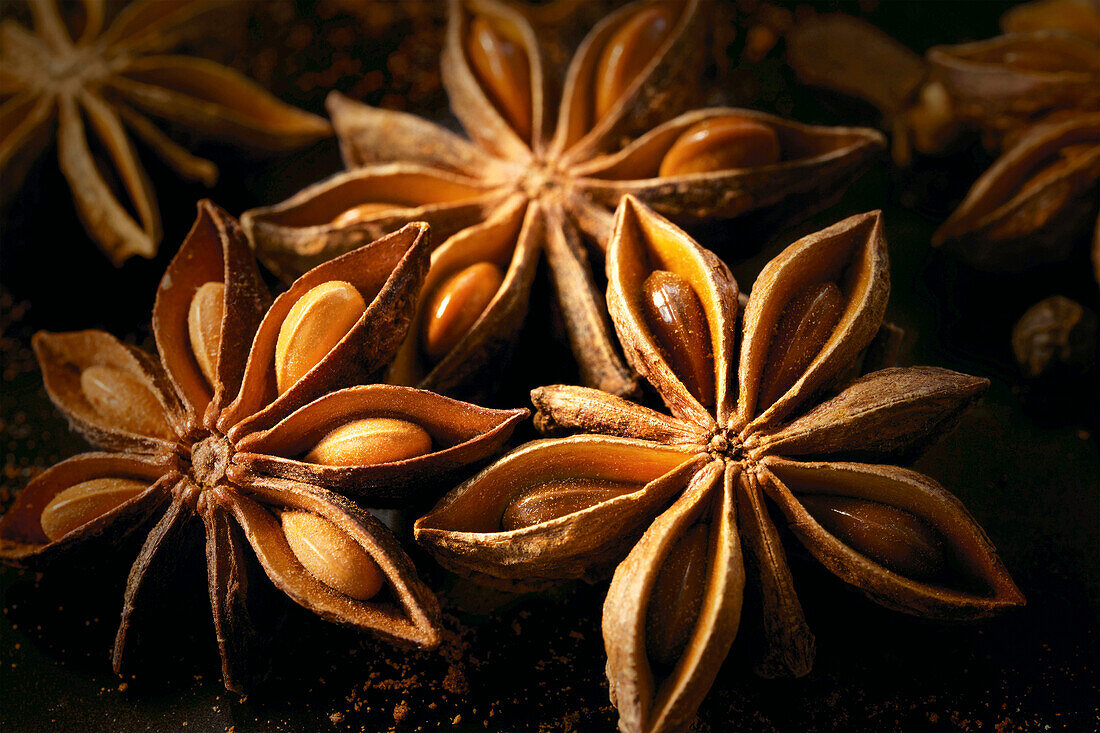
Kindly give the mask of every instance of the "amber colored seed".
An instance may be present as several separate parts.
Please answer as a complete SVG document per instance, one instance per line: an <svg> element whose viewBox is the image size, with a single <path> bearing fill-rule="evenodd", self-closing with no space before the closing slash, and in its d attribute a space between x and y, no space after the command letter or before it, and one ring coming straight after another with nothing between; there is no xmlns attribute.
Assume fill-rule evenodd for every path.
<svg viewBox="0 0 1100 733"><path fill-rule="evenodd" d="M433 293L424 312L424 322L422 328L422 345L426 356L433 363L439 361L458 344L478 319L503 283L504 275L501 269L491 262L480 262L463 269L448 278Z"/></svg>
<svg viewBox="0 0 1100 733"><path fill-rule="evenodd" d="M328 281L312 288L294 303L280 328L276 346L275 359L276 382L279 394L283 394L328 354L346 335L366 310L366 303L356 288L345 281Z"/></svg>
<svg viewBox="0 0 1100 733"><path fill-rule="evenodd" d="M701 173L774 164L781 159L781 148L777 134L771 126L744 117L727 116L704 120L693 125L683 132L664 155L658 172L661 177Z"/></svg>
<svg viewBox="0 0 1100 733"><path fill-rule="evenodd" d="M282 526L285 537L296 558L312 576L329 587L347 596L361 601L370 599L378 593L384 580L383 572L362 547L332 522L320 516L304 511L288 511L282 514Z"/></svg>
<svg viewBox="0 0 1100 733"><path fill-rule="evenodd" d="M1078 71L1082 65L1081 57L1071 53L1063 53L1048 46L1040 49L1033 49L1016 47L1005 51L1000 61L1009 67L1026 72L1047 72L1052 73Z"/></svg>
<svg viewBox="0 0 1100 733"><path fill-rule="evenodd" d="M701 607L706 585L706 579L709 524L693 524L676 543L661 566L650 599L646 617L646 647L650 659L661 665L670 666L678 660L688 643Z"/></svg>
<svg viewBox="0 0 1100 733"><path fill-rule="evenodd" d="M594 121L601 120L616 103L638 75L654 58L657 48L665 39L676 19L677 13L674 4L665 3L641 9L625 21L609 38L596 65L594 75Z"/></svg>
<svg viewBox="0 0 1100 733"><path fill-rule="evenodd" d="M786 306L778 322L765 365L765 371L760 390L759 410L766 409L796 383L806 368L817 356L832 334L842 314L843 298L838 286L833 281L810 286L799 292Z"/></svg>
<svg viewBox="0 0 1100 733"><path fill-rule="evenodd" d="M840 496L818 495L805 495L798 497L803 506L824 529L855 550L901 575L918 580L933 578L943 570L946 563L943 542L939 535L921 519L909 512L876 502Z"/></svg>
<svg viewBox="0 0 1100 733"><path fill-rule="evenodd" d="M715 375L709 326L699 298L688 281L680 275L664 270L654 270L642 284L642 305L646 323L656 338L665 358L692 395L707 407L713 406Z"/></svg>
<svg viewBox="0 0 1100 733"><path fill-rule="evenodd" d="M532 122L532 107L530 65L526 52L517 38L511 37L506 28L496 24L487 16L476 16L471 20L467 37L466 52L474 72L480 84L496 106L520 137L527 141L531 140Z"/></svg>
<svg viewBox="0 0 1100 733"><path fill-rule="evenodd" d="M114 426L128 432L141 435L169 439L173 434L165 419L162 407L154 394L139 378L117 368L103 365L94 365L86 368L81 372L80 381L81 389L85 398L99 415Z"/></svg>
<svg viewBox="0 0 1100 733"><path fill-rule="evenodd" d="M306 454L305 461L332 466L372 465L408 459L429 453L432 444L430 435L420 426L404 420L392 418L362 418L348 423L331 431Z"/></svg>
<svg viewBox="0 0 1100 733"><path fill-rule="evenodd" d="M225 285L220 282L207 282L198 288L192 299L188 314L188 328L191 348L202 373L211 387L217 383L217 368L221 339L221 326L224 313L224 301Z"/></svg>
<svg viewBox="0 0 1100 733"><path fill-rule="evenodd" d="M555 480L533 486L519 493L506 508L501 519L501 527L505 532L532 526L574 513L625 494L635 492L639 487L633 484L626 484L603 479L585 478Z"/></svg>
<svg viewBox="0 0 1100 733"><path fill-rule="evenodd" d="M349 226L368 219L381 212L403 207L399 205L391 203L369 202L360 204L346 210L331 220L331 225L338 227Z"/></svg>
<svg viewBox="0 0 1100 733"><path fill-rule="evenodd" d="M87 523L111 511L147 488L147 484L137 480L118 478L98 478L76 484L58 493L45 507L39 520L43 531L50 541L55 541Z"/></svg>

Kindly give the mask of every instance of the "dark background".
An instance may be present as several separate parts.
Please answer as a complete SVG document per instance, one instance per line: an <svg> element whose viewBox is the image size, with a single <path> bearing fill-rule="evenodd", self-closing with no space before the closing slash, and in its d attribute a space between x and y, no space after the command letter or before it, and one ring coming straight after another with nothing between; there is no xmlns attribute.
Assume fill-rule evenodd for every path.
<svg viewBox="0 0 1100 733"><path fill-rule="evenodd" d="M880 161L835 207L789 232L747 233L736 223L699 229L698 238L727 259L745 290L765 261L798 236L854 213L882 207L891 254L892 293L888 317L907 331L902 364L928 364L990 377L993 387L961 425L914 465L955 492L989 534L1029 604L985 623L948 625L902 616L871 604L791 549L794 580L819 649L814 671L801 681L767 681L752 675L754 609L746 605L742 632L699 714L698 730L1093 730L1098 725L1098 392L1095 372L1054 386L1024 383L1012 357L1009 336L1013 322L1036 300L1059 293L1097 309L1097 293L1084 240L1068 261L1015 276L981 274L929 248L929 237L991 159L975 144L940 159L921 159L905 172ZM567 586L549 594L511 598L457 583L413 548L414 559L444 603L448 636L443 653L409 653L321 622L296 607L272 607L283 623L270 639L271 680L243 700L221 688L200 555L164 601L163 634L151 637L139 677L122 681L110 672L109 653L132 551L43 575L0 568L0 726L5 730L311 730L452 728L458 730L563 729L612 730L616 719L608 700L599 619L605 586ZM182 182L139 143L139 152L157 191L165 233L159 256L114 268L85 237L51 146L0 214L0 444L3 456L0 507L43 468L88 448L49 404L28 343L34 331L98 328L150 347L149 317L157 281L191 223L196 199L207 195L234 213L282 198L341 168L334 140L274 160L245 157L227 146L195 141L193 150L218 162L222 178L212 191ZM436 69L443 13L430 3L370 10L334 0L264 4L196 50L242 69L294 104L322 114L326 90L334 87L372 104L400 107L452 125ZM757 65L739 60L744 27L725 51L731 67L711 73L712 101L757 107L814 123L875 123L873 109L798 87L782 60L782 46ZM993 36L1005 3L815 3L866 17L914 49ZM521 406L531 385L575 381L565 348L545 343L547 283L539 281L533 301L531 336L522 341L498 403ZM748 4L719 6L744 20ZM4 1L2 13L19 17L20 8Z"/></svg>

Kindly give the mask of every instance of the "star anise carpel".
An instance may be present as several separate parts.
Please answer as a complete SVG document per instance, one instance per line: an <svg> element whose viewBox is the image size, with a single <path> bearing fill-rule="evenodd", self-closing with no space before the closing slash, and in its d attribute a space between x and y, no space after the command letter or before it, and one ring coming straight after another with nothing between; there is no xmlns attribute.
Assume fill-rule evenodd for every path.
<svg viewBox="0 0 1100 733"><path fill-rule="evenodd" d="M619 394L632 393L637 382L617 351L604 307L600 269L614 208L626 192L681 220L732 217L765 207L784 206L801 215L837 196L883 147L882 135L867 129L812 127L750 110L723 108L690 110L703 60L704 12L698 0L676 3L648 0L624 6L593 27L563 70L551 63L524 11L493 0L453 0L441 68L451 104L469 139L412 115L368 107L334 93L327 102L349 171L307 188L281 204L247 212L241 219L264 262L287 276L409 220L427 220L438 235L451 235L434 251L423 303L389 376L395 382L445 390L465 388L488 367L498 366L524 320L538 257L546 255L558 307L585 383Z"/></svg>
<svg viewBox="0 0 1100 733"><path fill-rule="evenodd" d="M936 618L978 618L1024 602L988 539L959 501L928 477L883 461L912 453L951 427L987 388L987 380L935 367L885 368L851 380L847 376L880 327L889 292L887 251L879 212L852 217L791 244L763 268L739 317L738 287L726 265L661 216L628 195L619 208L608 248L608 309L627 360L661 396L667 413L588 387L548 386L531 392L539 428L581 433L524 444L448 494L415 525L416 538L446 566L476 579L524 587L570 578L597 578L615 568L602 615L611 691L623 731L665 731L688 726L736 636L746 581L758 586L767 651L757 670L768 676L807 674L815 652L775 522L781 518L804 548L828 570L884 606Z"/></svg>
<svg viewBox="0 0 1100 733"><path fill-rule="evenodd" d="M490 410L417 389L362 382L388 364L407 326L428 262L428 227L415 223L309 271L272 302L237 221L213 204L202 202L197 221L162 278L152 313L158 357L99 331L36 334L33 341L48 394L76 430L105 452L82 454L59 463L34 479L0 520L0 560L36 568L52 562L86 563L91 546L140 532L145 542L130 571L114 651L114 667L120 671L131 647L136 614L149 619L160 583L171 582L166 560L186 545L180 538L205 531L207 576L224 682L229 689L242 690L260 671L248 663L267 643L255 631L248 600L262 573L291 600L328 620L357 627L401 643L431 648L441 641L438 603L389 529L347 497L354 496L373 506L401 506L463 465L486 458L505 441L527 410Z"/></svg>
<svg viewBox="0 0 1100 733"><path fill-rule="evenodd" d="M11 19L0 25L0 169L8 193L19 187L22 169L44 149L55 128L59 165L69 184L78 213L89 234L116 265L134 255L153 257L161 236L160 217L154 192L127 132L127 128L184 178L213 185L219 172L213 163L195 156L160 130L147 114L250 149L275 151L295 148L330 134L327 121L285 104L239 73L207 59L167 53L185 37L198 35L220 3L209 0L156 1L138 0L128 6L104 29L104 0L82 0L84 22L78 37L70 30L55 0L29 0L35 29L29 30ZM94 135L107 160L99 159L89 144L89 133ZM121 202L111 186L116 182L129 201Z"/></svg>

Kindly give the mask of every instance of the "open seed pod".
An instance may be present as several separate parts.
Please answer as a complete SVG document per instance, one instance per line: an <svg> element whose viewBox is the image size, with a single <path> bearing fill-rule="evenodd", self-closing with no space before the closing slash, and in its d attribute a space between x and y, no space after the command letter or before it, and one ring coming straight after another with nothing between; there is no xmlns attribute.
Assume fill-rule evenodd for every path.
<svg viewBox="0 0 1100 733"><path fill-rule="evenodd" d="M1064 259L1095 220L1100 203L1100 113L1077 115L1063 121L1038 124L1031 128L976 181L959 207L933 235L932 244L955 252L975 267L996 271L1021 271L1035 265Z"/></svg>
<svg viewBox="0 0 1100 733"><path fill-rule="evenodd" d="M539 428L584 434L523 445L457 488L415 524L416 539L450 568L512 584L597 575L618 557L602 615L610 688L623 731L675 731L688 727L736 636L746 581L759 585L767 650L757 669L766 676L807 674L815 652L767 500L775 504L798 537L828 570L884 605L914 614L940 618L978 618L1024 602L985 535L959 502L928 478L896 466L836 462L852 456L880 461L912 453L943 432L986 390L987 380L934 368L885 369L844 384L854 359L877 337L888 296L888 265L880 213L857 215L791 244L762 270L740 319L738 288L725 264L631 195L619 206L608 250L608 307L627 360L660 394L669 415L589 387L548 386L532 391Z"/></svg>
<svg viewBox="0 0 1100 733"><path fill-rule="evenodd" d="M434 252L419 313L389 375L390 381L450 392L468 391L474 383L492 384L487 370L501 367L526 313L531 282L540 253L545 253L558 305L585 383L616 394L632 394L637 382L615 347L601 291L599 264L619 198L628 191L661 207L668 216L689 219L735 216L770 206L799 219L844 190L882 147L882 136L870 130L812 128L747 111L703 110L673 119L690 107L704 59L702 3L643 0L620 8L591 29L564 70L552 67L525 12L497 0L452 0L441 69L452 107L470 140L412 115L367 107L333 93L327 102L349 171L300 193L282 204L245 213L243 222L261 257L285 274L347 250L368 232L378 234L416 217L453 232ZM757 160L752 150L779 148L779 152ZM673 157L662 173L660 160L667 152ZM729 125L731 114L752 125ZM395 201L409 209L375 206ZM771 136L770 148L755 143Z"/></svg>
<svg viewBox="0 0 1100 733"><path fill-rule="evenodd" d="M976 42L931 48L927 54L933 78L943 84L952 100L956 116L979 127L996 141L1018 128L1026 127L1044 115L1059 110L1085 112L1100 109L1100 45L1075 35L1058 31L1039 31L1032 33L1010 34Z"/></svg>
<svg viewBox="0 0 1100 733"><path fill-rule="evenodd" d="M381 385L351 386L389 364L408 326L429 259L427 225L415 223L307 272L271 302L240 230L231 216L209 202L201 202L196 223L162 278L152 315L159 358L96 331L63 334L37 333L33 342L51 400L92 443L114 452L87 454L63 461L34 480L0 521L0 560L30 566L58 559L79 563L93 544L117 551L117 540L140 531L146 540L130 572L113 656L116 672L126 664L139 610L147 618L175 555L191 545L184 539L204 530L210 595L226 687L239 691L258 674L247 662L263 648L248 608L248 589L259 569L290 599L325 618L428 649L440 641L438 604L389 530L343 495L351 493L372 503L400 504L463 466L484 459L500 447L527 410L490 410L411 388Z"/></svg>

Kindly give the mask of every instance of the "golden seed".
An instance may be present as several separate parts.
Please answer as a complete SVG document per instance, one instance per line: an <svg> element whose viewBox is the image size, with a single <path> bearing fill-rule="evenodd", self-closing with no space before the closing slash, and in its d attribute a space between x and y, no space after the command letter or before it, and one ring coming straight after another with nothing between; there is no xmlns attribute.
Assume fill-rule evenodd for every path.
<svg viewBox="0 0 1100 733"><path fill-rule="evenodd" d="M678 660L688 643L701 607L706 585L707 555L709 540L709 524L695 524L676 542L662 565L653 588L646 614L646 647L650 659L661 665L670 666Z"/></svg>
<svg viewBox="0 0 1100 733"><path fill-rule="evenodd" d="M655 270L644 280L642 304L645 320L656 339L666 360L691 394L706 407L713 406L715 375L709 326L699 298L688 281L680 275L664 270Z"/></svg>
<svg viewBox="0 0 1100 733"><path fill-rule="evenodd" d="M403 207L396 204L390 203L368 202L353 207L346 210L331 220L331 225L339 227L349 226L370 218L381 212L395 209Z"/></svg>
<svg viewBox="0 0 1100 733"><path fill-rule="evenodd" d="M806 368L817 356L832 334L843 312L843 296L835 283L827 282L810 286L799 292L786 306L777 324L775 335L770 346L760 390L759 411L765 410L797 382Z"/></svg>
<svg viewBox="0 0 1100 733"><path fill-rule="evenodd" d="M597 504L638 490L639 486L602 479L586 478L582 479L566 479L551 481L531 487L519 493L506 508L501 519L501 526L504 531L520 529L552 520L588 508Z"/></svg>
<svg viewBox="0 0 1100 733"><path fill-rule="evenodd" d="M778 136L771 126L744 117L728 116L704 120L691 126L681 134L665 154L660 166L659 175L663 177L769 165L780 161L781 153Z"/></svg>
<svg viewBox="0 0 1100 733"><path fill-rule="evenodd" d="M147 484L138 480L118 478L98 478L76 484L58 493L45 507L39 520L43 531L50 541L55 541L87 523L111 511L147 488Z"/></svg>
<svg viewBox="0 0 1100 733"><path fill-rule="evenodd" d="M940 573L946 565L943 543L938 534L922 520L909 512L880 503L840 496L804 495L798 498L803 506L824 529L856 551L880 563L896 573L915 579L930 579Z"/></svg>
<svg viewBox="0 0 1100 733"><path fill-rule="evenodd" d="M478 319L503 283L504 275L500 268L491 262L480 262L469 266L449 277L432 294L425 309L422 333L423 350L430 362L438 362L458 344Z"/></svg>
<svg viewBox="0 0 1100 733"><path fill-rule="evenodd" d="M224 301L225 285L220 282L207 282L198 288L191 301L188 316L188 328L191 348L202 373L211 387L217 383L217 368L221 339L221 325L224 313Z"/></svg>
<svg viewBox="0 0 1100 733"><path fill-rule="evenodd" d="M486 16L478 15L471 20L467 37L466 52L476 77L490 99L520 137L526 141L530 141L532 128L532 109L530 65L526 52L519 38L507 27Z"/></svg>
<svg viewBox="0 0 1100 733"><path fill-rule="evenodd" d="M86 367L81 373L80 380L81 389L85 398L99 415L114 426L131 433L147 436L169 439L174 435L165 419L163 408L152 391L137 377L114 367L102 365Z"/></svg>
<svg viewBox="0 0 1100 733"><path fill-rule="evenodd" d="M617 102L638 75L653 59L657 48L669 33L677 17L676 7L670 2L641 9L625 21L609 38L598 61L594 75L594 121L601 120Z"/></svg>
<svg viewBox="0 0 1100 733"><path fill-rule="evenodd" d="M345 595L358 600L368 600L379 592L385 579L381 570L363 548L332 522L320 516L304 511L288 511L283 513L281 518L284 535L295 556L311 575L329 587Z"/></svg>
<svg viewBox="0 0 1100 733"><path fill-rule="evenodd" d="M422 427L411 422L393 418L364 418L346 424L331 431L307 453L305 460L312 463L334 466L370 465L403 460L426 454L431 451L431 437Z"/></svg>
<svg viewBox="0 0 1100 733"><path fill-rule="evenodd" d="M275 353L276 380L279 394L283 394L328 354L346 335L366 310L366 303L356 288L344 281L328 281L311 289L295 302L280 328Z"/></svg>

